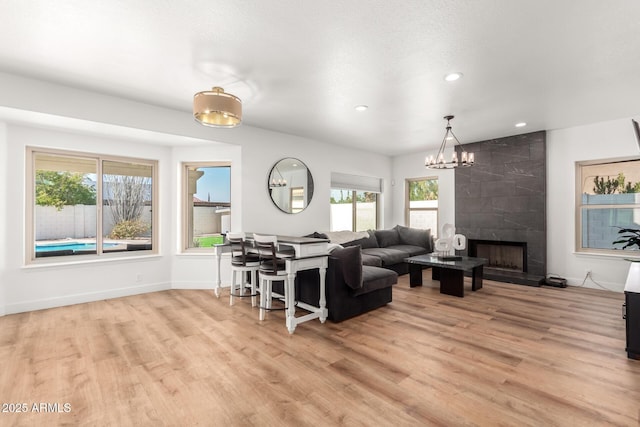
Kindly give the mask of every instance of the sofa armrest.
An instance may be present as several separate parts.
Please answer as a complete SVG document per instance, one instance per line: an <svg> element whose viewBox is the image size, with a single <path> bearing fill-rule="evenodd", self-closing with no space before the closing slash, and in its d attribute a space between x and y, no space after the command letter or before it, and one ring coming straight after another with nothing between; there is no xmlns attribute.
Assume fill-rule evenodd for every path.
<svg viewBox="0 0 640 427"><path fill-rule="evenodd" d="M335 279L342 279L345 285L352 289L358 289L362 288L363 284L362 259L362 255L360 246L352 246L332 251L331 257L337 261L334 266L334 269L339 277Z"/></svg>

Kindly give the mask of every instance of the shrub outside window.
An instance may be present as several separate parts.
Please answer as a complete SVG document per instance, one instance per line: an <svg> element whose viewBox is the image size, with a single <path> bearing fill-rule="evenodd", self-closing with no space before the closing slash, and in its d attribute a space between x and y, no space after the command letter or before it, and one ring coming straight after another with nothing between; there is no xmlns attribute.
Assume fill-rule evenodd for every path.
<svg viewBox="0 0 640 427"><path fill-rule="evenodd" d="M99 256L119 252L142 251L154 251L156 237L153 231L155 220L154 197L157 163L152 160L125 158L84 153L28 148L28 210L32 226L28 228L27 261L32 262L38 258L65 257L83 255Z"/></svg>
<svg viewBox="0 0 640 427"><path fill-rule="evenodd" d="M636 244L625 247L627 236L635 235L632 230L640 231L640 158L591 161L576 163L577 189L576 202L577 206L576 237L576 248L578 252L595 253L629 256L638 256L638 248Z"/></svg>

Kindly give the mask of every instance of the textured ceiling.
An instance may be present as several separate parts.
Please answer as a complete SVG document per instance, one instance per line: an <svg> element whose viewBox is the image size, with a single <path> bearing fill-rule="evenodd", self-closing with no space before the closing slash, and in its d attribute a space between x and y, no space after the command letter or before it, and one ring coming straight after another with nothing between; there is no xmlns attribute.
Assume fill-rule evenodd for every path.
<svg viewBox="0 0 640 427"><path fill-rule="evenodd" d="M540 130L558 128L640 115L640 2L629 0L497 0L309 1L263 0L259 1L143 0L130 1L46 0L0 0L0 70L189 112L194 93L218 85L244 99L244 124L392 155L438 146L444 133L444 114L455 114L453 130L462 143ZM442 76L453 71L461 71L465 77L454 83L445 82ZM358 103L370 106L364 113L353 110ZM514 123L526 121L527 127L515 129Z"/></svg>

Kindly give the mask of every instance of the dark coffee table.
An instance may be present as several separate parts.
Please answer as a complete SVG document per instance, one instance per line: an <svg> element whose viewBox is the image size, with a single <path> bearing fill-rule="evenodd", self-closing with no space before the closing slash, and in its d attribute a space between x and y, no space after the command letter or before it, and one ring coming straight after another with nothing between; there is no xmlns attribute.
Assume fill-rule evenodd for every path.
<svg viewBox="0 0 640 427"><path fill-rule="evenodd" d="M410 287L422 286L422 266L432 267L432 279L440 281L440 292L444 294L460 297L464 297L464 272L469 270L472 274L472 290L475 291L482 288L483 274L483 265L487 264L488 260L483 258L461 256L459 260L445 260L440 258L435 254L426 254L407 258L403 261L409 264L410 283Z"/></svg>

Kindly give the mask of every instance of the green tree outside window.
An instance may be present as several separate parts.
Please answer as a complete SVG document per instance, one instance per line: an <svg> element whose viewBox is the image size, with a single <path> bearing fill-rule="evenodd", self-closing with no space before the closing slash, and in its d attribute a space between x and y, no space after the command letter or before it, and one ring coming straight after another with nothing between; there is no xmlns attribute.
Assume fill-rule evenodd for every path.
<svg viewBox="0 0 640 427"><path fill-rule="evenodd" d="M66 205L96 205L96 194L95 189L83 183L84 176L79 173L48 171L40 170L36 172L36 204L43 206L55 206L59 211Z"/></svg>

